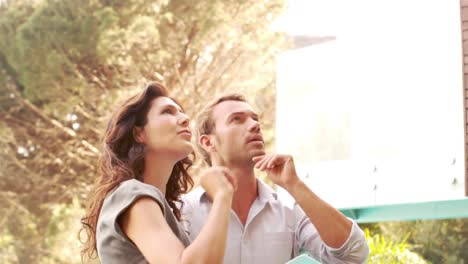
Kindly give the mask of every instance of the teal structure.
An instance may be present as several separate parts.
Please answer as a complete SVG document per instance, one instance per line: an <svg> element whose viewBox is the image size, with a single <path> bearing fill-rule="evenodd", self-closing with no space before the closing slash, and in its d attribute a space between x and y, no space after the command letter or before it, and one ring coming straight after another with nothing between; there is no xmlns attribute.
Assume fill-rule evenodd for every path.
<svg viewBox="0 0 468 264"><path fill-rule="evenodd" d="M384 222L387 221L407 221L418 220L441 219L468 218L468 197L454 200L446 200L426 202L412 203L395 204L347 208L340 208L340 211L345 215L353 219L358 223Z"/></svg>

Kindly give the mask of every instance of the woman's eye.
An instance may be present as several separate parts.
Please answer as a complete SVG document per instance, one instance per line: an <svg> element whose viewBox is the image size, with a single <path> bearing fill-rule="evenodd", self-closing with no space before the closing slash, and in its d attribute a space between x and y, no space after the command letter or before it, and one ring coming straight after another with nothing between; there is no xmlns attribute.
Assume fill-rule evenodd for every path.
<svg viewBox="0 0 468 264"><path fill-rule="evenodd" d="M170 109L165 109L161 112L164 114L172 114L172 110Z"/></svg>

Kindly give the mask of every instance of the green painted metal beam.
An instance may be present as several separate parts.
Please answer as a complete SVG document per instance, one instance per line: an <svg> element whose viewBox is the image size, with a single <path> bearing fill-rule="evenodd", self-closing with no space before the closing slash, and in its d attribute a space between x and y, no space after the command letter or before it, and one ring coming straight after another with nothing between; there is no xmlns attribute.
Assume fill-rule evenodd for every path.
<svg viewBox="0 0 468 264"><path fill-rule="evenodd" d="M412 203L381 205L364 207L348 208L343 208L339 209L342 213L360 223L366 223L392 221L407 221L418 220L441 219L468 218L468 198L462 199Z"/></svg>

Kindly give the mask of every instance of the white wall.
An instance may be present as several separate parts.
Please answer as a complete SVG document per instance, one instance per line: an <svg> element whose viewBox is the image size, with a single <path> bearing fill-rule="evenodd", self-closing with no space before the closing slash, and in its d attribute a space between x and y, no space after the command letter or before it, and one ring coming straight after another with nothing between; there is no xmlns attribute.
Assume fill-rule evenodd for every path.
<svg viewBox="0 0 468 264"><path fill-rule="evenodd" d="M292 153L298 162L302 176L309 175L306 180L315 191L332 204L340 207L459 198L464 196L464 168L462 58L460 15L460 2L455 0L411 1L397 0L393 1L367 0L347 1L343 0L325 1L310 0L306 1L293 1L290 10L280 20L277 27L285 31L310 35L335 36L337 40L285 52L278 57L277 80L277 152Z"/></svg>

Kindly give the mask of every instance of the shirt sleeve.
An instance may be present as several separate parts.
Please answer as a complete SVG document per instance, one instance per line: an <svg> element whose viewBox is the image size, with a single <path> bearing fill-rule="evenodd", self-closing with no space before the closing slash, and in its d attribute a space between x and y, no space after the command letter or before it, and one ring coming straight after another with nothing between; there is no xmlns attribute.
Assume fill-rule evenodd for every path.
<svg viewBox="0 0 468 264"><path fill-rule="evenodd" d="M343 245L339 248L334 248L329 246L324 243L315 227L300 207L297 204L294 209L295 210L297 227L295 233L295 242L294 255L297 255L306 251L314 258L322 263L347 263L365 263L369 253L369 248L365 239L364 233L354 221L350 219L353 222L351 231L349 236Z"/></svg>
<svg viewBox="0 0 468 264"><path fill-rule="evenodd" d="M128 239L120 228L118 221L119 216L134 203L139 199L144 197L148 197L154 200L160 207L164 215L166 213L163 201L165 199L163 195L156 187L134 180L127 180L119 185L116 189L108 195L104 201L99 218L100 225L98 225L99 230L97 232L107 233L110 232L124 239Z"/></svg>

